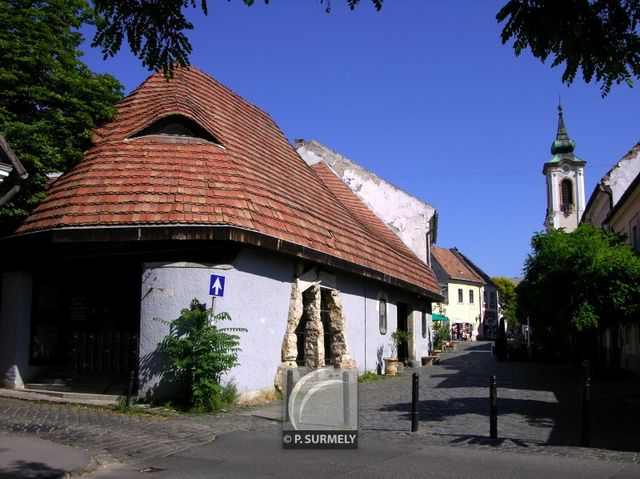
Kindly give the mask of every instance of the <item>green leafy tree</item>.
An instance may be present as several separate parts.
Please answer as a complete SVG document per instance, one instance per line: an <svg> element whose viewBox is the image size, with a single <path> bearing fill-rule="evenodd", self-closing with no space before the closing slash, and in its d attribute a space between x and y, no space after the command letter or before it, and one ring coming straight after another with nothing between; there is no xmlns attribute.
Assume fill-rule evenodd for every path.
<svg viewBox="0 0 640 479"><path fill-rule="evenodd" d="M194 298L189 309L183 309L179 318L173 321L158 320L170 325L170 332L158 346L158 350L166 356L167 360L163 367L164 372L180 386L182 399L188 406L198 411L214 411L227 404L229 397L229 388L221 385L222 375L238 365L239 337L236 333L247 331L243 328L222 328L219 323L232 320L228 314L223 312L211 317L211 311Z"/></svg>
<svg viewBox="0 0 640 479"><path fill-rule="evenodd" d="M613 84L627 83L630 87L634 78L640 75L640 38L638 34L638 23L640 19L640 1L636 0L509 0L496 16L498 22L505 22L501 35L502 42L506 43L513 39L513 47L517 56L524 50L530 50L533 55L543 61L552 56L552 68L564 64L563 82L571 85L580 69L587 84L593 80L600 83L603 96L609 93Z"/></svg>
<svg viewBox="0 0 640 479"><path fill-rule="evenodd" d="M590 225L582 225L570 234L561 229L535 235L532 240L532 252L525 262L525 277L517 287L519 317L529 317L536 340L543 341L558 347L569 338L579 337L579 333L592 333L598 328L609 328L621 323L640 321L640 257L624 242L624 238L615 233L605 232Z"/></svg>
<svg viewBox="0 0 640 479"><path fill-rule="evenodd" d="M512 280L506 277L493 277L492 280L498 287L499 304L502 311L502 315L507 319L508 328L513 328L518 324L517 315L517 298L516 287Z"/></svg>
<svg viewBox="0 0 640 479"><path fill-rule="evenodd" d="M640 18L640 0L508 0L496 15L498 22L504 22L501 38L504 44L512 40L516 56L527 50L543 61L553 56L552 67L565 63L564 82L571 85L579 69L587 83L594 79L601 84L603 95L608 94L613 84L632 84L632 79L640 74L640 39L637 31ZM170 75L175 64L186 66L192 49L186 33L194 28L184 13L189 9L198 8L208 14L208 0L95 0L94 5L100 19L92 45L101 48L105 57L116 55L125 39L134 54L151 70L160 69ZM381 10L384 0L370 0L376 10ZM328 13L331 9L331 0L319 0ZM348 7L354 9L362 0L346 0ZM256 0L240 0L247 6L253 5Z"/></svg>
<svg viewBox="0 0 640 479"><path fill-rule="evenodd" d="M0 233L9 231L43 199L47 172L63 172L80 160L84 149L90 145L92 130L99 124L112 118L115 113L114 104L122 98L122 86L113 76L93 74L80 59L79 47L83 40L78 30L83 23L93 21L91 11L84 0L3 0L0 4L0 130L29 174L28 180L21 187L20 193L0 209Z"/></svg>

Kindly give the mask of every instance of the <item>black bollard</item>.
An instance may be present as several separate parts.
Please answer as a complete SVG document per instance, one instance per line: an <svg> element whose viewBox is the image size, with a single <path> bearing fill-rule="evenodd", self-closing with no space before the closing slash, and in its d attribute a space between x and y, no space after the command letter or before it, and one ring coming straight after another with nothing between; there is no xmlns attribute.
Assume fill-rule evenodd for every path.
<svg viewBox="0 0 640 479"><path fill-rule="evenodd" d="M412 399L411 422L411 432L414 432L418 431L419 423L419 374L415 371L412 376Z"/></svg>
<svg viewBox="0 0 640 479"><path fill-rule="evenodd" d="M343 419L345 426L349 426L351 421L350 398L350 390L349 373L345 371L342 373L343 399Z"/></svg>
<svg viewBox="0 0 640 479"><path fill-rule="evenodd" d="M293 370L288 368L286 377L285 410L285 422L289 422L290 418L289 413L289 402L291 394L293 387Z"/></svg>
<svg viewBox="0 0 640 479"><path fill-rule="evenodd" d="M498 435L498 424L497 401L497 383L496 376L492 375L490 378L490 439L497 439Z"/></svg>
<svg viewBox="0 0 640 479"><path fill-rule="evenodd" d="M590 418L590 386L589 365L589 361L583 361L583 369L582 400L582 410L581 433L581 438L580 445L583 447L589 447L589 432Z"/></svg>

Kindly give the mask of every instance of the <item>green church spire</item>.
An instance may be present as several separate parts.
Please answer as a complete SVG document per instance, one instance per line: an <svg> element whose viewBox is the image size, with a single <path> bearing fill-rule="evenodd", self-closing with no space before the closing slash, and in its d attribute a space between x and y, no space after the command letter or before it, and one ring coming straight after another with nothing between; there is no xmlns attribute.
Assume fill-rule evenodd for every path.
<svg viewBox="0 0 640 479"><path fill-rule="evenodd" d="M568 155L573 156L573 152L575 148L575 142L571 139L570 139L565 126L563 118L563 113L561 103L558 106L558 117L559 115L557 133L555 141L551 144L551 153L554 155Z"/></svg>

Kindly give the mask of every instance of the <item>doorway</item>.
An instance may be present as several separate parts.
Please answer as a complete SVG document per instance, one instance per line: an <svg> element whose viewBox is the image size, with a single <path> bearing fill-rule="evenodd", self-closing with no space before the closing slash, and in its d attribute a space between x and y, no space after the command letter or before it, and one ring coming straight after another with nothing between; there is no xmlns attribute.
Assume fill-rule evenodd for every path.
<svg viewBox="0 0 640 479"><path fill-rule="evenodd" d="M397 305L397 328L399 331L408 332L408 303L398 302ZM404 342L399 344L397 350L398 360L404 363L408 362L409 356L409 351L408 342Z"/></svg>

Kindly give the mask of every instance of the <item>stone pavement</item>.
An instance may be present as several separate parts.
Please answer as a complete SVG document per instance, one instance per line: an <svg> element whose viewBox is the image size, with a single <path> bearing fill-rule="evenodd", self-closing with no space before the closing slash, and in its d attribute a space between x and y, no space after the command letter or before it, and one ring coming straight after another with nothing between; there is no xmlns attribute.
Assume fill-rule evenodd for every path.
<svg viewBox="0 0 640 479"><path fill-rule="evenodd" d="M592 382L591 448L579 448L581 395L578 372L568 365L513 362L499 363L490 353L491 343L460 343L459 352L443 353L440 365L420 368L420 431L410 434L411 371L405 371L403 376L359 385L359 427L362 441L392 440L408 446L429 444L477 448L489 448L513 452L557 455L640 463L640 380L636 377L618 376L614 378L598 377ZM216 435L238 430L269 430L278 441L280 403L213 415L183 415L121 414L111 410L87 406L28 401L0 397L0 429L10 434L35 437L78 448L88 453L99 463L119 462L144 464L155 458L168 456L213 441ZM489 441L489 420L488 377L495 373L498 381L499 440Z"/></svg>
<svg viewBox="0 0 640 479"><path fill-rule="evenodd" d="M402 435L409 436L408 443L427 442L431 444L494 448L512 451L640 462L640 379L634 375L598 376L591 381L590 448L579 448L581 427L581 392L580 373L570 364L548 364L521 362L499 362L491 354L491 342L466 342L459 344L459 351L442 353L440 365L416 369L420 374L420 428L418 433L407 433L410 429L411 371L407 371L401 378L362 384L359 389L360 431L364 434L375 434L382 438L392 438ZM489 439L489 377L496 374L498 386L498 441Z"/></svg>

